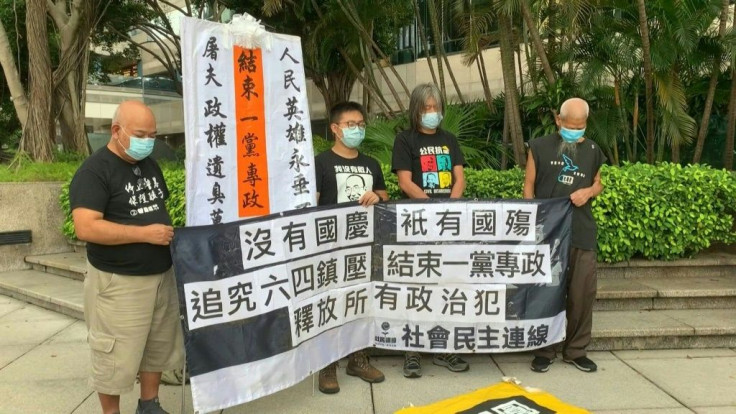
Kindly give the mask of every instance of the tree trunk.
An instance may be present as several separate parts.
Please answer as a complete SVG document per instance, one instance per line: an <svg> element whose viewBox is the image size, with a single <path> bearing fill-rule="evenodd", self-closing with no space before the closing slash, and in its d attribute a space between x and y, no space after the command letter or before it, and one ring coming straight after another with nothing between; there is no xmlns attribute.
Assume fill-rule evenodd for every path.
<svg viewBox="0 0 736 414"><path fill-rule="evenodd" d="M504 122L502 134L502 148L500 168L502 170L506 170L508 167L508 147L510 131L509 126L510 121L509 118L509 113L508 106L504 105Z"/></svg>
<svg viewBox="0 0 736 414"><path fill-rule="evenodd" d="M638 130L639 112L640 112L639 108L638 87L635 92L634 103L634 107L632 121L632 154L633 156L631 162L638 162Z"/></svg>
<svg viewBox="0 0 736 414"><path fill-rule="evenodd" d="M544 45L539 34L537 26L532 17L530 8L527 0L520 0L522 15L529 32L532 38L533 44L541 63L543 71L550 88L553 87L556 82L556 78L552 69L545 50Z"/></svg>
<svg viewBox="0 0 736 414"><path fill-rule="evenodd" d="M454 75L454 73L447 57L443 49L442 56L444 60L449 75L456 91L457 96L461 104L466 104L464 99L458 83Z"/></svg>
<svg viewBox="0 0 736 414"><path fill-rule="evenodd" d="M515 162L519 166L524 167L526 162L524 147L523 133L521 126L519 110L519 104L514 57L514 49L510 39L512 22L509 17L499 13L499 40L505 96L505 103L508 113L509 132L511 140Z"/></svg>
<svg viewBox="0 0 736 414"><path fill-rule="evenodd" d="M734 136L736 132L736 67L732 63L731 68L731 80L732 80L730 96L728 107L728 114L726 135L726 139L724 149L724 168L730 171L733 169L734 151ZM732 31L736 26L736 8L735 6L732 24Z"/></svg>
<svg viewBox="0 0 736 414"><path fill-rule="evenodd" d="M701 158L708 127L719 76L720 74L720 56L716 56L714 59L709 86L706 98L705 105L698 131L697 139L693 159L693 164L699 163ZM725 35L729 9L729 0L722 0L722 6L719 25L719 37L722 41Z"/></svg>
<svg viewBox="0 0 736 414"><path fill-rule="evenodd" d="M651 57L649 34L645 4L645 0L637 0L639 19L639 26L641 34L645 85L646 113L646 144L647 148L646 155L648 164L654 163L654 128L653 81L653 73Z"/></svg>
<svg viewBox="0 0 736 414"><path fill-rule="evenodd" d="M366 43L369 49L375 50L380 58L387 62L389 68L404 90L407 96L411 94L402 77L400 76L391 62L389 57L382 51L377 43L373 40L372 29L369 32L359 19L359 15L357 9L351 0L346 0L347 8L343 3L343 1L338 0L338 3L346 15L354 26L359 32L361 36ZM393 84L386 79L389 85L393 88Z"/></svg>
<svg viewBox="0 0 736 414"><path fill-rule="evenodd" d="M90 151L85 126L85 106L86 86L88 78L88 71L90 36L95 24L107 8L99 9L100 3L92 1L77 1L57 3L47 10L59 31L61 56L59 65L53 73L54 87L54 113L58 115L61 133L61 140L65 150L88 156Z"/></svg>
<svg viewBox="0 0 736 414"><path fill-rule="evenodd" d="M436 85L438 82L437 76L436 76L429 52L429 45L424 29L423 25L421 21L421 14L418 5L417 0L414 0L413 2L417 27L419 32L419 36L422 42L423 47L425 51L425 55L434 84ZM419 59L419 55L415 58Z"/></svg>
<svg viewBox="0 0 736 414"><path fill-rule="evenodd" d="M477 57L476 61L476 65L478 69L480 78L483 87L485 102L486 100L487 107L490 113L495 113L496 109L493 104L493 98L488 81L488 78L483 56L483 52L484 51L480 50Z"/></svg>
<svg viewBox="0 0 736 414"><path fill-rule="evenodd" d="M736 130L736 71L732 66L731 71L732 82L729 102L728 107L728 115L726 135L724 150L724 168L729 171L733 170L734 152L734 138Z"/></svg>
<svg viewBox="0 0 736 414"><path fill-rule="evenodd" d="M6 32L2 23L0 21L0 66L2 66L7 83L9 88L16 113L22 127L25 127L28 115L28 102L11 47Z"/></svg>
<svg viewBox="0 0 736 414"><path fill-rule="evenodd" d="M619 117L619 122L623 131L623 135L622 135L624 146L626 156L628 161L632 161L632 153L631 148L629 144L629 133L630 133L626 119L625 113L625 109L623 107L621 97L621 82L619 78L615 76L614 83L614 100L617 110Z"/></svg>
<svg viewBox="0 0 736 414"><path fill-rule="evenodd" d="M440 91L443 102L446 102L447 98L445 84L441 52L442 48L442 40L439 27L439 23L437 19L437 13L434 0L427 0L427 5L429 12L435 48L435 56L437 60Z"/></svg>
<svg viewBox="0 0 736 414"><path fill-rule="evenodd" d="M52 80L51 65L48 42L46 19L46 2L42 0L27 0L26 7L27 46L29 55L30 102L27 122L20 143L20 152L28 154L34 161L48 162L52 161L53 133L51 113L52 99Z"/></svg>

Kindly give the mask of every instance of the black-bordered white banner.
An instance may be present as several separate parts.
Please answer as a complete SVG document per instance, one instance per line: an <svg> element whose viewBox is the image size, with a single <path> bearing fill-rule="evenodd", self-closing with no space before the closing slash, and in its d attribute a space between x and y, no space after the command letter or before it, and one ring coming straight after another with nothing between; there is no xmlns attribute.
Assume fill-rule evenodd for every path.
<svg viewBox="0 0 736 414"><path fill-rule="evenodd" d="M538 348L564 340L564 270L569 253L571 204L568 199L503 201L433 200L426 202L387 202L366 209L353 203L294 211L232 223L177 229L172 246L195 410L205 412L240 404L295 384L326 365L354 351L368 347L433 352L516 352ZM472 232L492 222L488 212L494 212L496 235L473 236ZM452 216L460 220L443 231L436 220ZM414 225L426 215L433 220L419 221L427 234L410 236ZM454 228L458 235L445 237Z"/></svg>

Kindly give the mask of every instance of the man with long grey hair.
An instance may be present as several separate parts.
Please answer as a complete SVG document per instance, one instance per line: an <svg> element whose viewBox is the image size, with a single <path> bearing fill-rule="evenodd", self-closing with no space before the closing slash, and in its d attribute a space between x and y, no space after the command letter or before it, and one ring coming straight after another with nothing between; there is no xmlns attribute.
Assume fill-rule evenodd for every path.
<svg viewBox="0 0 736 414"><path fill-rule="evenodd" d="M572 244L567 269L567 300L566 315L567 319L566 338L562 348L563 361L571 364L585 372L597 371L597 365L587 357L586 347L590 344L592 324L592 309L596 294L596 275L597 257L596 224L592 215L591 200L603 191L600 176L600 168L607 159L595 142L584 137L590 108L585 100L571 97L562 104L556 120L559 132L529 141L529 148L524 187L524 198L530 199L535 198L541 199L560 197L569 197L574 206L572 217ZM536 351L530 368L536 372L546 372L556 357L554 344Z"/></svg>
<svg viewBox="0 0 736 414"><path fill-rule="evenodd" d="M420 84L413 91L410 99L409 112L410 128L398 134L394 143L392 163L392 171L398 175L398 183L404 197L412 199L445 198L461 198L465 188L464 169L465 161L455 136L440 128L444 110L440 92L434 84ZM434 354L433 363L445 367L454 372L467 371L468 363L456 355L457 354ZM408 352L405 357L403 372L406 378L416 378L422 376L420 355L415 352Z"/></svg>

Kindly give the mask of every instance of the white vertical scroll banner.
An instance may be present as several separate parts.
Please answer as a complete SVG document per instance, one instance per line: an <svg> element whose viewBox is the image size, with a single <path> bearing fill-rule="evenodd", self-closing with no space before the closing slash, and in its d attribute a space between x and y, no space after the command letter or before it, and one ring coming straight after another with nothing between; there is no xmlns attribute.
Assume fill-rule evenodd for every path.
<svg viewBox="0 0 736 414"><path fill-rule="evenodd" d="M181 27L184 114L186 142L186 213L188 226L223 223L316 205L316 193L311 130L301 44L298 37L265 32L255 21L239 18L230 25L183 17Z"/></svg>

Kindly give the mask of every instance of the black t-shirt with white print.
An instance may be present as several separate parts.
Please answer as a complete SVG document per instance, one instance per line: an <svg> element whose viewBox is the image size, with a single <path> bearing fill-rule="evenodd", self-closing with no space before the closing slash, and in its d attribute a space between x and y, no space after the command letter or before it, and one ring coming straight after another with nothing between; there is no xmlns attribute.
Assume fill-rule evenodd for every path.
<svg viewBox="0 0 736 414"><path fill-rule="evenodd" d="M143 226L151 224L171 225L171 220L164 201L170 196L160 168L154 160L147 158L134 164L126 162L104 146L85 160L73 177L70 187L70 205L72 210L79 207L90 209L102 213L105 220L119 224ZM144 243L137 243L118 245L102 245L94 243L87 243L87 254L89 262L96 268L102 271L131 276L149 275L163 272L169 269L172 263L169 247Z"/></svg>
<svg viewBox="0 0 736 414"><path fill-rule="evenodd" d="M396 173L399 170L412 171L412 181L431 198L449 198L454 184L454 178L452 172L454 166L465 166L465 161L455 136L444 130L438 129L435 134L426 134L416 131L403 131L398 134L394 143L392 163L392 172Z"/></svg>
<svg viewBox="0 0 736 414"><path fill-rule="evenodd" d="M316 187L319 194L318 205L328 205L351 201L358 201L363 194L368 191L386 190L383 174L379 164L375 159L359 153L357 157L351 159L342 157L330 149L321 153L315 157Z"/></svg>
<svg viewBox="0 0 736 414"><path fill-rule="evenodd" d="M558 150L563 139L556 133L529 141L536 170L535 188L534 189L535 197L540 199L562 197L569 197L575 190L592 186L595 177L606 158L599 146L593 141L589 139L577 144L575 154L564 153L560 154ZM572 246L584 250L597 250L597 227L593 217L590 199L586 204L580 207L573 207L572 234Z"/></svg>

